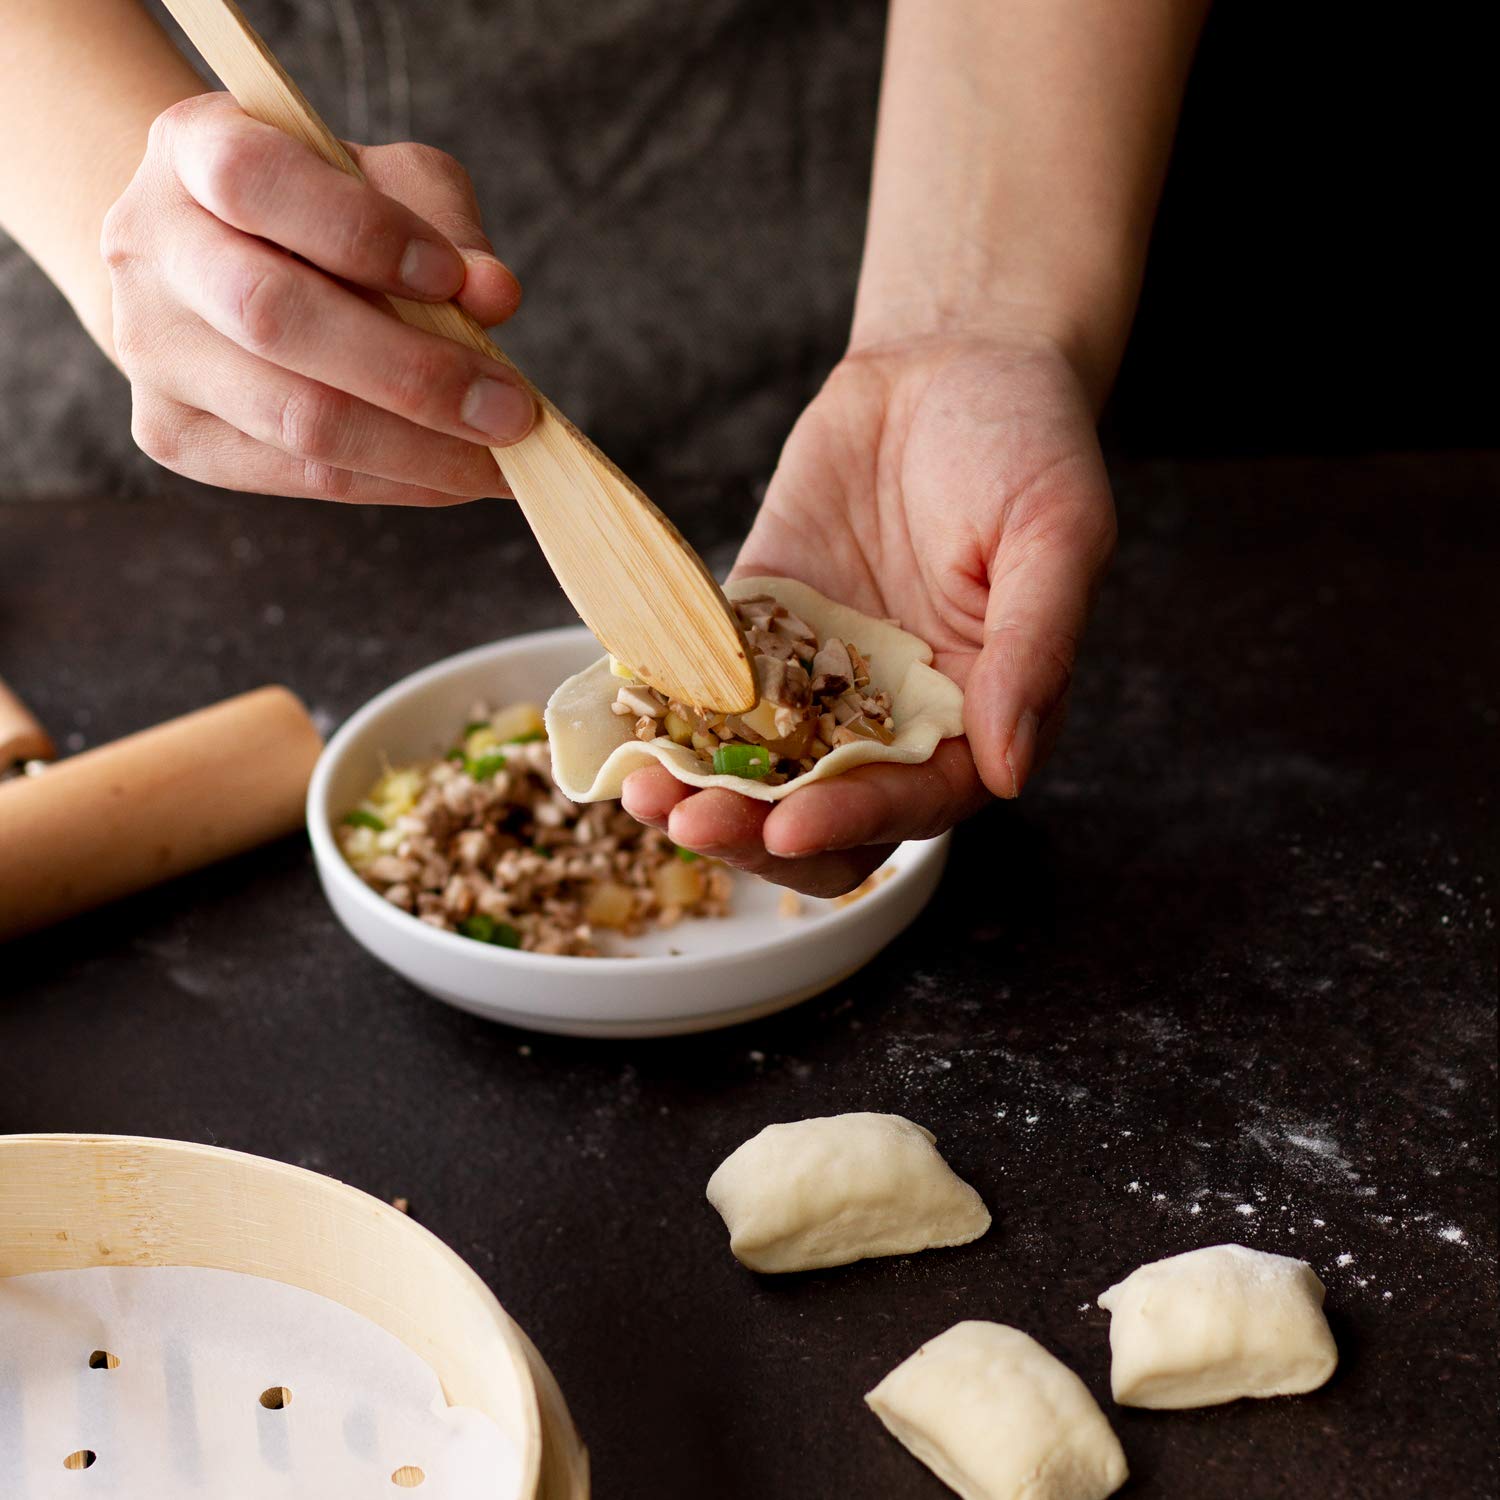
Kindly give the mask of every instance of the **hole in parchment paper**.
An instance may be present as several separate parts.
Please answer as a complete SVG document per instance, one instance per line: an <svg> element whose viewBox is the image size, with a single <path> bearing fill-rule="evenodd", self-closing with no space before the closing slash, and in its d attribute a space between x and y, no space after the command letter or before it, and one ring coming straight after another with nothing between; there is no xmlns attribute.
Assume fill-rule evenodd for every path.
<svg viewBox="0 0 1500 1500"><path fill-rule="evenodd" d="M111 1370L118 1368L120 1362L118 1357L108 1351L95 1349L90 1355L88 1361L89 1368Z"/></svg>
<svg viewBox="0 0 1500 1500"><path fill-rule="evenodd" d="M414 1488L421 1485L425 1480L425 1472L418 1466L403 1466L395 1471L391 1477L393 1483L398 1486L408 1488Z"/></svg>
<svg viewBox="0 0 1500 1500"><path fill-rule="evenodd" d="M291 1404L292 1394L290 1390L283 1386L271 1386L261 1393L259 1400L261 1406L269 1410L279 1410L283 1409Z"/></svg>
<svg viewBox="0 0 1500 1500"><path fill-rule="evenodd" d="M96 1462L97 1454L91 1450L78 1450L66 1457L63 1462L64 1469L81 1470L91 1466Z"/></svg>

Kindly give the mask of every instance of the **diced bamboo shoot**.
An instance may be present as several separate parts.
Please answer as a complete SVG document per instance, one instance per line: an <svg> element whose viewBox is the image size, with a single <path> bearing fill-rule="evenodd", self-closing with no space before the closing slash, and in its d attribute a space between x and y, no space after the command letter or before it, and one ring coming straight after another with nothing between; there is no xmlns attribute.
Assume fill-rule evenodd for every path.
<svg viewBox="0 0 1500 1500"><path fill-rule="evenodd" d="M612 882L607 882L596 887L589 897L585 911L585 920L592 925L617 930L628 927L632 917L634 906L633 894L629 888Z"/></svg>
<svg viewBox="0 0 1500 1500"><path fill-rule="evenodd" d="M770 741L778 738L778 732L775 721L775 705L763 699L752 710L738 717L744 726L762 739Z"/></svg>
<svg viewBox="0 0 1500 1500"><path fill-rule="evenodd" d="M660 867L654 875L655 892L659 903L663 906L691 907L702 899L704 880L701 864L675 860Z"/></svg>
<svg viewBox="0 0 1500 1500"><path fill-rule="evenodd" d="M545 727L542 712L536 705L529 703L517 703L499 711L492 719L491 726L498 740L502 743L544 733Z"/></svg>

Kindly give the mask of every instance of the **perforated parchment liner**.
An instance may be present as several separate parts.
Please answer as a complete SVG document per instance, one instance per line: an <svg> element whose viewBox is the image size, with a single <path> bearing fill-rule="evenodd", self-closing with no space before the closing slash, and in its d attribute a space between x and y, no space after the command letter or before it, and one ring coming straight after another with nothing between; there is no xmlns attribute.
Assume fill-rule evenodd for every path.
<svg viewBox="0 0 1500 1500"><path fill-rule="evenodd" d="M510 1440L479 1411L447 1406L433 1370L394 1336L334 1301L275 1281L221 1270L171 1267L103 1268L35 1273L0 1279L0 1495L9 1500L56 1500L92 1496L118 1500L355 1500L412 1494L423 1500L516 1500L521 1459Z"/></svg>
<svg viewBox="0 0 1500 1500"><path fill-rule="evenodd" d="M607 656L561 684L549 700L545 715L555 778L563 793L578 803L617 798L629 773L659 760L682 782L699 787L722 787L760 800L775 801L806 785L871 762L920 763L930 758L941 740L963 733L963 693L956 683L930 666L934 654L924 641L897 626L831 600L801 582L770 576L735 580L724 589L731 600L769 593L812 626L821 640L833 636L855 643L868 660L874 685L892 693L895 740L890 746L870 740L836 747L804 775L776 787L738 776L711 773L691 750L663 737L647 742L634 738L632 718L609 712L620 683L612 676Z"/></svg>

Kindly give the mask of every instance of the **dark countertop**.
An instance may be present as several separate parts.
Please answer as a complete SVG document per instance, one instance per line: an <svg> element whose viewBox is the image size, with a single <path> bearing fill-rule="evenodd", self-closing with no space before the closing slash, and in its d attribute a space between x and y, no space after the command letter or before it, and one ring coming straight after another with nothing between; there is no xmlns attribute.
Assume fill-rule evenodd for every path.
<svg viewBox="0 0 1500 1500"><path fill-rule="evenodd" d="M0 1130L127 1131L213 1142L317 1168L386 1198L397 1196L477 1268L546 1354L592 1449L599 1497L867 1500L947 1494L886 1436L859 1397L917 1344L965 1316L1022 1325L1107 1395L1107 1321L1092 1299L1140 1261L1228 1239L1309 1258L1326 1283L1342 1368L1319 1394L1177 1415L1107 1409L1130 1457L1132 1497L1463 1497L1495 1494L1495 746L1500 696L1493 603L1500 465L1481 456L1131 465L1118 471L1124 544L1096 623L1063 753L1032 795L965 828L934 906L863 975L784 1015L728 1032L669 1042L592 1043L523 1035L429 1002L356 948L331 918L297 839L0 950ZM287 681L332 724L400 674L470 644L569 617L503 502L431 514L363 511L181 490L153 502L0 506L0 670L61 736L92 745L267 680ZM895 1110L923 1123L996 1211L996 1228L973 1246L778 1280L738 1268L702 1189L718 1160L768 1121L853 1109ZM661 483L655 490L717 566L727 562L751 500Z"/></svg>

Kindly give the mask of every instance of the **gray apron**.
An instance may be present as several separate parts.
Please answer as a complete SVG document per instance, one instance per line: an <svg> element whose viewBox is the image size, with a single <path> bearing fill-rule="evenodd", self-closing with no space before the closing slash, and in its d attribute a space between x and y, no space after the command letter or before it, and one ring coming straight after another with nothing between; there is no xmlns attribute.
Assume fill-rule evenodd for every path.
<svg viewBox="0 0 1500 1500"><path fill-rule="evenodd" d="M716 485L765 478L792 421L843 349L864 223L884 16L879 0L450 0L243 0L248 14L339 135L372 143L414 138L452 151L472 172L492 240L525 285L525 307L501 341L523 368L631 473ZM136 452L129 436L129 389L78 327L64 301L17 247L0 235L0 501L151 493L181 483Z"/></svg>

